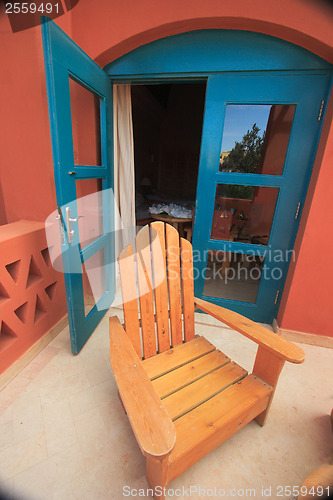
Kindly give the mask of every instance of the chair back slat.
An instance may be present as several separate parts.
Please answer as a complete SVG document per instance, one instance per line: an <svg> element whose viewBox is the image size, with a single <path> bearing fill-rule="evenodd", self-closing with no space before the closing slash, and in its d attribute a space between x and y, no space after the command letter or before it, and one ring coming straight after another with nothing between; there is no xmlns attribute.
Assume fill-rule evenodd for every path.
<svg viewBox="0 0 333 500"><path fill-rule="evenodd" d="M152 271L151 266L151 258L150 235L149 226L147 225L140 230L136 237L136 251L139 293L139 297L141 317L141 323L144 359L150 357L157 353L155 326L153 291Z"/></svg>
<svg viewBox="0 0 333 500"><path fill-rule="evenodd" d="M181 293L180 270L179 234L175 228L167 224L166 226L166 252L167 270L169 293L170 322L171 332L171 339L172 347L177 345L183 342L182 329L182 316Z"/></svg>
<svg viewBox="0 0 333 500"><path fill-rule="evenodd" d="M119 256L119 263L126 331L139 357L148 358L182 343L195 338L194 323L193 257L191 243L183 238L179 241L178 231L171 225L156 221L149 226L144 226L138 233L135 240L136 251L134 253L131 245L124 249Z"/></svg>
<svg viewBox="0 0 333 500"><path fill-rule="evenodd" d="M192 244L187 240L181 237L181 269L182 287L183 309L184 337L185 342L195 338L194 315L194 296L193 273L193 259Z"/></svg>
<svg viewBox="0 0 333 500"><path fill-rule="evenodd" d="M126 331L138 356L142 358L140 331L138 308L136 279L135 264L132 246L128 245L120 254L118 260L119 264L124 315L124 319Z"/></svg>
<svg viewBox="0 0 333 500"><path fill-rule="evenodd" d="M157 330L158 350L160 352L170 349L169 320L168 287L167 283L166 268L165 234L165 226L163 222L157 221L151 224L151 240L152 262L154 286L156 323Z"/></svg>

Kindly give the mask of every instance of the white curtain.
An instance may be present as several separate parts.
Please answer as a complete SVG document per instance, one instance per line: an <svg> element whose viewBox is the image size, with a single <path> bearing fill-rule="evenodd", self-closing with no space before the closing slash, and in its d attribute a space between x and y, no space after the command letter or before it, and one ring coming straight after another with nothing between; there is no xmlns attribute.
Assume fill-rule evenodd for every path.
<svg viewBox="0 0 333 500"><path fill-rule="evenodd" d="M133 131L132 114L131 89L131 85L116 85L113 87L114 107L114 153L115 157L114 170L114 186L116 207L116 255L118 256L121 250L130 243L134 243L136 222L135 215L135 186L134 163L134 150ZM119 213L117 218L117 208Z"/></svg>

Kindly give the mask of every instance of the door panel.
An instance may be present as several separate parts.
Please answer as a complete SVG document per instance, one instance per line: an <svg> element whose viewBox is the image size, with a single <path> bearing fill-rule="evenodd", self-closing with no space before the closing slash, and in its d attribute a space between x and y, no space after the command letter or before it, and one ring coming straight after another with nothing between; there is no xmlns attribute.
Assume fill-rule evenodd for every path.
<svg viewBox="0 0 333 500"><path fill-rule="evenodd" d="M198 182L197 201L193 238L193 244L198 256L195 289L196 295L205 297L211 301L237 311L257 321L271 322L274 316L291 258L293 245L299 221L295 216L300 203L304 200L318 139L320 124L317 119L321 101L326 95L329 83L329 76L314 74L296 74L251 73L214 75L208 78Z"/></svg>
<svg viewBox="0 0 333 500"><path fill-rule="evenodd" d="M115 293L114 246L113 235L113 188L112 141L112 96L110 78L53 22L44 17L42 25L43 42L53 158L58 210L62 225L64 236L61 247L66 289L72 351L75 355L83 346L96 327L111 304Z"/></svg>

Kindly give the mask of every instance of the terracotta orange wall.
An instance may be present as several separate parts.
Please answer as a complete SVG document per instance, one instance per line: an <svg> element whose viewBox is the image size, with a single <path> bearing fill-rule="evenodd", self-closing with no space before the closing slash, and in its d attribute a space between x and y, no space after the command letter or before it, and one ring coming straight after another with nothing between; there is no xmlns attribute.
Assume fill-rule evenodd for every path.
<svg viewBox="0 0 333 500"><path fill-rule="evenodd" d="M162 37L196 29L243 29L273 35L302 46L333 63L332 36L332 8L327 0L281 0L275 3L264 0L235 0L231 2L192 0L153 0L101 1L81 0L70 12L57 19L57 24L86 52L102 66L119 56L140 45ZM40 26L13 34L4 11L0 11L0 35L1 81L0 105L2 120L1 139L1 174L0 205L0 223L12 222L22 218L43 221L56 205L45 84ZM297 245L303 244L295 268L290 271L279 318L281 325L286 328L330 335L331 299L327 285L333 281L333 273L329 266L333 234L324 214L328 211L332 148L333 138L330 134L328 143L317 162L316 168L320 173L317 184L312 186L312 200L308 215L304 214ZM308 262L318 236L325 244L320 250L320 267L309 271ZM304 283L311 284L304 303ZM320 292L313 293L315 284ZM308 274L304 282L305 270Z"/></svg>
<svg viewBox="0 0 333 500"><path fill-rule="evenodd" d="M0 206L4 205L4 211L0 216L0 224L15 222L20 219L43 221L55 209L56 205L48 115L46 103L46 92L40 27L30 29L13 34L7 17L1 4L0 11L0 49L1 71L0 81L1 89L0 98L1 120L1 128L0 141L1 145Z"/></svg>
<svg viewBox="0 0 333 500"><path fill-rule="evenodd" d="M332 251L333 241L332 218L333 182L333 128L332 124L333 112L333 96L331 96L327 112L312 176L295 247L296 262L291 265L277 319L280 327L285 329L328 336L333 337L332 314L333 310L333 276Z"/></svg>

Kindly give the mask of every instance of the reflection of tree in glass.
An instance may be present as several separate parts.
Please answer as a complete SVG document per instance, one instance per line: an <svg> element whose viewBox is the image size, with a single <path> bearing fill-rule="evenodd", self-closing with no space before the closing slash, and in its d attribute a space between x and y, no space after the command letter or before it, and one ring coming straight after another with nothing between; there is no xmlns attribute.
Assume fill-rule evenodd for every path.
<svg viewBox="0 0 333 500"><path fill-rule="evenodd" d="M260 128L254 123L251 130L248 130L240 142L235 142L235 145L228 155L222 159L222 154L220 161L220 170L227 172L254 173L258 172L264 138L259 135Z"/></svg>
<svg viewBox="0 0 333 500"><path fill-rule="evenodd" d="M251 130L248 130L240 142L236 142L234 147L227 156L220 157L220 171L227 172L250 173L258 173L265 133L262 138L259 134L260 128L254 123ZM225 185L224 188L220 188L218 195L222 197L244 199L253 199L254 193L254 186L230 185Z"/></svg>

